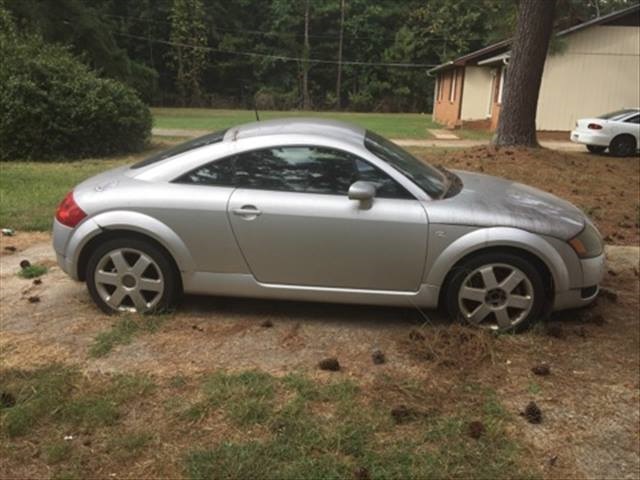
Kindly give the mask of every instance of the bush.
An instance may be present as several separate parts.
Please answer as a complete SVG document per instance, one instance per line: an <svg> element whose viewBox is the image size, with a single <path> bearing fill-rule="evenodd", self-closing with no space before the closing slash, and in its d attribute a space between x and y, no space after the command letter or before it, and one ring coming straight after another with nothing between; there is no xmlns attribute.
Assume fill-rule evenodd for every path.
<svg viewBox="0 0 640 480"><path fill-rule="evenodd" d="M149 137L152 122L149 110L132 89L117 81L101 78L75 58L63 47L45 44L39 37L20 37L10 29L4 29L0 34L0 57L4 66L0 69L0 160L47 160L93 156L102 156L141 150Z"/></svg>

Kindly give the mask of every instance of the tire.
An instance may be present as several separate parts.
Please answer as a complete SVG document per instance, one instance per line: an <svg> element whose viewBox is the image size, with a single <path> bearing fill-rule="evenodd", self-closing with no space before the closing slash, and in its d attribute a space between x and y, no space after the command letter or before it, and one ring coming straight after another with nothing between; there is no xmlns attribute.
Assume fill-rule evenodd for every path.
<svg viewBox="0 0 640 480"><path fill-rule="evenodd" d="M600 154L604 153L607 148L606 146L592 145L587 145L586 148L587 148L589 152L596 154Z"/></svg>
<svg viewBox="0 0 640 480"><path fill-rule="evenodd" d="M89 293L96 304L105 313L112 314L122 312L159 313L170 309L176 302L179 291L178 273L166 253L150 242L135 237L123 237L106 241L94 250L89 259L86 270L86 282Z"/></svg>
<svg viewBox="0 0 640 480"><path fill-rule="evenodd" d="M516 254L492 252L478 255L467 260L452 271L444 291L445 309L452 320L461 320L467 324L502 332L515 332L524 330L548 312L549 303L546 294L542 275L531 262Z"/></svg>
<svg viewBox="0 0 640 480"><path fill-rule="evenodd" d="M611 154L617 157L624 157L634 155L636 152L637 147L635 138L630 135L619 135L612 140L609 147L609 150Z"/></svg>

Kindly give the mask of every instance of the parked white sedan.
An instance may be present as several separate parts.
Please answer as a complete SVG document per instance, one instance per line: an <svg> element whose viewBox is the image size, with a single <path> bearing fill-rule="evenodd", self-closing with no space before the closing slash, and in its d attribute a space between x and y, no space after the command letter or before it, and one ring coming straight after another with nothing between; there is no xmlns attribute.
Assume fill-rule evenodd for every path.
<svg viewBox="0 0 640 480"><path fill-rule="evenodd" d="M584 144L591 153L602 153L608 148L611 154L617 156L627 156L635 154L640 144L640 108L631 108L617 111L597 117L581 119L576 122L576 128L571 133L571 141Z"/></svg>

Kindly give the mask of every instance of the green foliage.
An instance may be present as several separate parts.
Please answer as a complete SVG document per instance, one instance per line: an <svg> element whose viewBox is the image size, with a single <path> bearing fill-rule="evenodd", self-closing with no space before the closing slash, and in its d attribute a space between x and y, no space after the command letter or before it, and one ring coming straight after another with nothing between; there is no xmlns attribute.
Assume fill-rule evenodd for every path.
<svg viewBox="0 0 640 480"><path fill-rule="evenodd" d="M39 277L47 273L48 269L47 267L42 265L37 264L33 264L28 267L21 270L18 274L21 277L27 279L31 279Z"/></svg>
<svg viewBox="0 0 640 480"><path fill-rule="evenodd" d="M10 437L23 435L36 425L45 417L62 405L73 389L73 383L77 376L76 372L58 365L52 366L33 371L9 371L2 374L2 387L16 396L16 405L3 411L1 424L4 432Z"/></svg>
<svg viewBox="0 0 640 480"><path fill-rule="evenodd" d="M105 155L138 150L144 146L149 135L151 126L150 112L130 88L114 80L100 79L89 69L77 60L64 48L46 43L37 36L23 37L0 33L0 57L4 59L0 74L0 160L22 160L26 159L49 160L63 157L70 158Z"/></svg>
<svg viewBox="0 0 640 480"><path fill-rule="evenodd" d="M125 345L131 343L133 337L143 331L154 332L160 327L166 316L160 315L137 317L125 316L117 320L110 329L98 334L89 349L89 354L91 357L98 358L105 356L117 345Z"/></svg>
<svg viewBox="0 0 640 480"><path fill-rule="evenodd" d="M223 108L252 108L256 93L264 109L302 108L302 74L307 65L306 58L336 61L338 57L341 0L310 1L310 44L308 50L304 44L304 1L276 0L269 1L251 0L141 0L129 2L106 0L7 0L8 7L19 21L19 30L38 33L48 42L66 45L102 76L119 80L136 89L145 101L159 105L204 106ZM436 65L473 50L512 36L518 0L376 0L347 0L344 18L343 60L358 62L394 62ZM341 104L351 111L429 111L431 107L433 79L426 75L427 68L401 68L372 65L344 65L342 71ZM637 0L558 0L555 29L562 29L634 4ZM311 61L308 66L309 89L313 106L318 109L335 109L337 64ZM184 45L213 49L190 48Z"/></svg>
<svg viewBox="0 0 640 480"><path fill-rule="evenodd" d="M0 225L9 226L17 230L50 230L55 207L69 190L81 181L108 168L122 165L127 158L116 160L90 160L72 163L64 162L37 163L33 162L4 162L0 168L3 172L0 176L0 196L2 200L2 208L0 208Z"/></svg>
<svg viewBox="0 0 640 480"><path fill-rule="evenodd" d="M123 47L119 45L114 34L114 28L118 23L115 17L103 16L99 0L89 2L82 0L6 0L7 5L23 31L40 36L48 43L54 43L69 46L73 54L81 58L104 77L118 80L133 88L146 102L150 102L157 86L158 72L151 66L145 65L143 61L133 59Z"/></svg>
<svg viewBox="0 0 640 480"><path fill-rule="evenodd" d="M99 385L90 385L76 370L57 364L34 370L10 370L2 372L1 381L4 392L10 392L16 397L16 405L0 410L0 417L3 433L10 437L24 436L35 429L49 425L62 425L91 430L116 425L123 416L123 406L129 402L147 395L154 389L155 385L149 377L137 375L118 375L108 378L107 382ZM50 463L61 461L70 453L61 443L55 442L47 447L47 456ZM140 443L141 439L131 439L131 443Z"/></svg>
<svg viewBox="0 0 640 480"><path fill-rule="evenodd" d="M359 387L350 381L319 382L301 374L290 374L280 379L257 372L246 372L238 374L218 374L205 380L204 391L216 397L216 408L228 414L237 404L251 398L270 398L269 413L261 424L271 435L235 441L226 441L213 447L207 445L193 449L184 457L187 477L194 479L224 478L229 479L252 478L258 471L264 479L330 479L351 478L359 467L368 471L367 478L526 478L529 474L523 470L517 460L519 453L518 445L505 434L506 413L491 390L472 386L473 404L464 402L446 414L435 412L429 415L416 415L412 420L414 427L394 424L389 414L392 399L386 397L392 392L408 392L402 403L416 404L415 397L425 398L424 383L407 384L403 389L382 389L371 404L362 397ZM481 420L486 429L481 439L470 439L467 426L472 419ZM453 394L461 401L464 396Z"/></svg>
<svg viewBox="0 0 640 480"><path fill-rule="evenodd" d="M180 102L184 105L199 105L201 100L201 76L207 60L207 39L204 21L204 8L201 0L174 0L170 15L171 25L171 33L170 40L173 44L171 53L176 73L176 85ZM192 47L184 47L185 44Z"/></svg>

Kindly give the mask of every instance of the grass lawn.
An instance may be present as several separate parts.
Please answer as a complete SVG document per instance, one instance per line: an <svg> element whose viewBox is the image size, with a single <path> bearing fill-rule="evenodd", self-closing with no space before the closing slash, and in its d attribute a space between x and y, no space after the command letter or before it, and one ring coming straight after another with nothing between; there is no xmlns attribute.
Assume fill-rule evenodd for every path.
<svg viewBox="0 0 640 480"><path fill-rule="evenodd" d="M381 376L369 387L341 377L320 379L294 372L280 378L260 371L218 372L202 375L178 375L167 379L131 374L85 376L72 367L53 365L35 370L6 370L1 372L4 395L11 395L12 402L0 410L2 421L0 453L16 476L71 478L125 476L133 478L248 479L258 474L267 479L373 478L496 478L532 477L522 446L505 430L509 417L492 390L474 383L461 383L451 394L457 401L435 406L424 384ZM476 436L471 432L473 422L481 426Z"/></svg>
<svg viewBox="0 0 640 480"><path fill-rule="evenodd" d="M18 230L50 230L55 210L65 194L81 181L94 175L114 167L133 162L157 149L159 145L155 145L149 150L137 155L125 156L100 159L91 159L69 162L0 162L0 227Z"/></svg>
<svg viewBox="0 0 640 480"><path fill-rule="evenodd" d="M286 117L312 117L336 119L357 124L390 138L401 139L427 139L434 138L426 131L430 129L439 129L444 128L432 120L431 114L403 113L395 114L373 113L337 112L270 111L259 112L261 120ZM255 121L255 113L251 110L233 110L190 108L152 108L155 128L214 131L240 124ZM454 133L464 139L490 139L493 134L489 132L465 129L456 129Z"/></svg>
<svg viewBox="0 0 640 480"><path fill-rule="evenodd" d="M262 111L260 115L261 120L286 117L313 117L337 119L358 124L365 128L370 129L390 138L430 138L426 130L441 127L432 121L431 114L415 114L411 113L395 114L369 113L337 112L271 111ZM172 129L205 130L217 130L248 122L255 121L255 113L250 110L237 110L165 108L153 108L154 126L160 128Z"/></svg>

